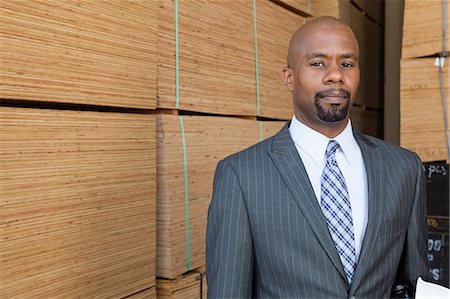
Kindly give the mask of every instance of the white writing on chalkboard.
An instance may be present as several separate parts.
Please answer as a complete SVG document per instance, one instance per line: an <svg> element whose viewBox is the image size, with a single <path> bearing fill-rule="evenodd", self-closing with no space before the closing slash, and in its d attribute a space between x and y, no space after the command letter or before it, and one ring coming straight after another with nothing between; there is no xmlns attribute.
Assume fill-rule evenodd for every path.
<svg viewBox="0 0 450 299"><path fill-rule="evenodd" d="M447 174L447 170L445 166L446 165L428 165L427 174L428 178L431 178L434 174L438 174L444 176L448 175Z"/></svg>
<svg viewBox="0 0 450 299"><path fill-rule="evenodd" d="M428 251L434 251L439 252L441 250L442 246L442 240L440 240L428 239Z"/></svg>

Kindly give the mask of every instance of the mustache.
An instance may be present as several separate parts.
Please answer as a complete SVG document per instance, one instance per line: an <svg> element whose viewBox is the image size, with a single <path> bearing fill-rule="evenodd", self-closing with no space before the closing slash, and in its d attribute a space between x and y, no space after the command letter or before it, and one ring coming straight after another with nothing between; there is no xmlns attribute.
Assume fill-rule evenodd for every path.
<svg viewBox="0 0 450 299"><path fill-rule="evenodd" d="M329 89L318 91L315 95L315 97L316 99L321 98L328 96L336 96L343 97L349 99L350 99L351 95L351 94L348 90L341 88L329 88Z"/></svg>

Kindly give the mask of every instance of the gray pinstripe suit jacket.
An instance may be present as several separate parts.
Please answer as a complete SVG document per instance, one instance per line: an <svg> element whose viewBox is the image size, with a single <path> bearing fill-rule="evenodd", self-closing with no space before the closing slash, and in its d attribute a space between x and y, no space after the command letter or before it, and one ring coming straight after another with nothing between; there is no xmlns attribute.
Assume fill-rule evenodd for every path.
<svg viewBox="0 0 450 299"><path fill-rule="evenodd" d="M394 282L408 283L414 286L418 276L428 277L429 273L426 252L426 212L425 189L422 164L416 154L378 139L354 132L362 153L367 170L369 214L365 236L353 283L349 286L337 252L303 164L289 133L287 124L277 135L219 162L214 179L214 191L208 214L206 259L207 267L208 298L349 298L353 296L364 298L389 298Z"/></svg>

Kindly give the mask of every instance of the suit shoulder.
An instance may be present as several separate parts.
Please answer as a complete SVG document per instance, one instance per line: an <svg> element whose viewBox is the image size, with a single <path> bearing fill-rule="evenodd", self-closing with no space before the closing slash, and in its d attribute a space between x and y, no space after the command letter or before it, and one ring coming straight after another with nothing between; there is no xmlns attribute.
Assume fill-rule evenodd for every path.
<svg viewBox="0 0 450 299"><path fill-rule="evenodd" d="M419 163L421 163L421 161L418 155L414 152L408 149L402 147L396 144L391 143L387 141L368 135L362 134L360 135L369 142L373 144L378 148L381 153L386 154L391 154L396 156L402 159L409 159L414 160Z"/></svg>

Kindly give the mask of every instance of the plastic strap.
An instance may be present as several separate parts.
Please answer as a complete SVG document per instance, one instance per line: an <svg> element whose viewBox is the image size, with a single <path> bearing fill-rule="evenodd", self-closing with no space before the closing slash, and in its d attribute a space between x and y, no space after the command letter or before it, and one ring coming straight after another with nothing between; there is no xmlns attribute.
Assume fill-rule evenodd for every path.
<svg viewBox="0 0 450 299"><path fill-rule="evenodd" d="M187 267L188 271L191 270L191 256L190 252L191 247L190 240L189 214L189 186L188 181L187 160L185 134L184 127L183 118L180 114L180 123L182 139L183 154L184 168L184 178L185 200L185 212L186 234L186 247L187 263Z"/></svg>

